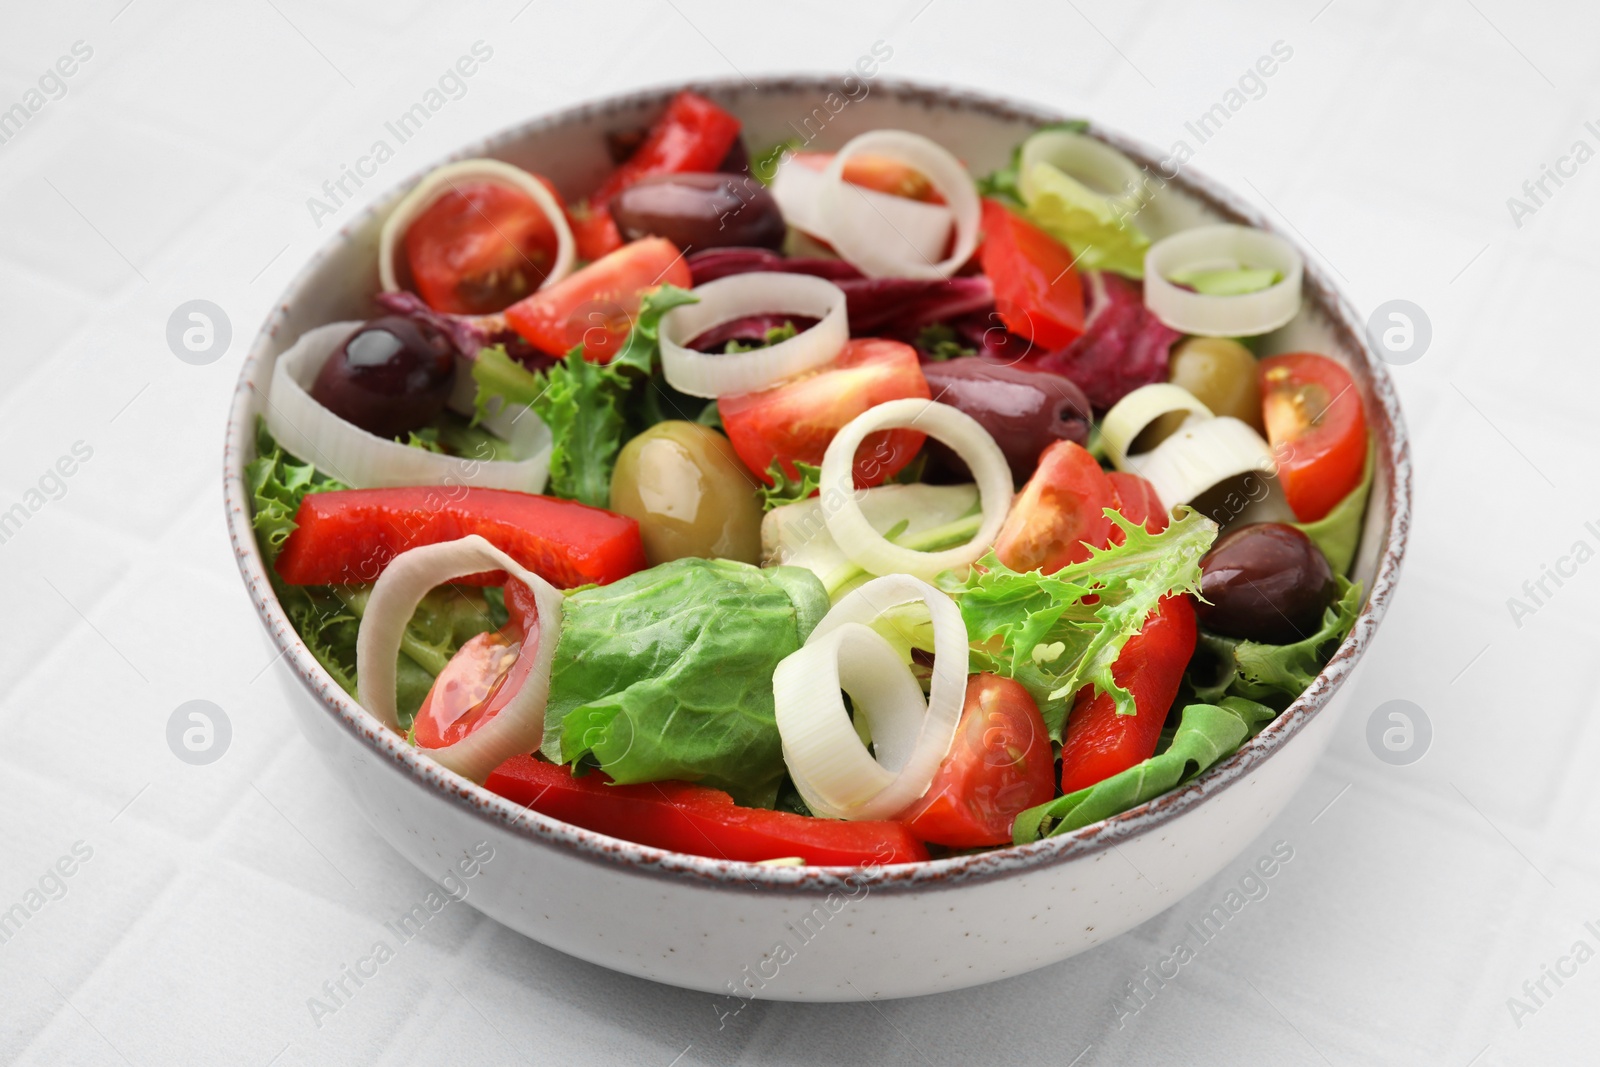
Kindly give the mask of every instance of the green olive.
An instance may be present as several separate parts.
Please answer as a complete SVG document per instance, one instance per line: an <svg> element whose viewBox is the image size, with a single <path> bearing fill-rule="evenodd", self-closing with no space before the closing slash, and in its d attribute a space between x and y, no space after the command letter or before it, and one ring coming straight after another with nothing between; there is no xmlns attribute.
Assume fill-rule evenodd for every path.
<svg viewBox="0 0 1600 1067"><path fill-rule="evenodd" d="M726 438L714 429L685 421L664 421L653 426L626 443L618 458L610 487L610 509L638 520L648 562L653 565L685 557L725 558L750 563L759 562L762 512L754 478L748 473Z"/></svg>
<svg viewBox="0 0 1600 1067"><path fill-rule="evenodd" d="M1191 337L1174 348L1169 361L1169 381L1189 391L1216 416L1232 416L1263 432L1262 411L1256 360L1251 352L1238 342L1225 338ZM1140 434L1134 450L1141 451L1153 447L1176 431L1188 415L1184 412L1174 412L1160 417Z"/></svg>

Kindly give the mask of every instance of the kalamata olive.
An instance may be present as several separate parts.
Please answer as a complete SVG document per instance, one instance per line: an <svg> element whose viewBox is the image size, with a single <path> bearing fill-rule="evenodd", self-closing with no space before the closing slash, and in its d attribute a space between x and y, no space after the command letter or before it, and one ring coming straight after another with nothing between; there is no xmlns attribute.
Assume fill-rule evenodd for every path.
<svg viewBox="0 0 1600 1067"><path fill-rule="evenodd" d="M1064 376L989 362L979 357L962 357L942 362L925 363L922 367L934 400L951 405L973 417L989 431L1005 455L1016 483L1021 484L1033 474L1043 449L1058 438L1083 444L1087 439L1091 407L1080 388ZM936 482L960 482L972 479L965 464L950 450L930 437L926 446L928 461L924 479Z"/></svg>
<svg viewBox="0 0 1600 1067"><path fill-rule="evenodd" d="M629 441L619 453L610 488L610 509L638 520L648 562L654 565L685 557L724 558L750 563L759 563L762 513L754 483L727 439L715 430L689 421L661 421Z"/></svg>
<svg viewBox="0 0 1600 1067"><path fill-rule="evenodd" d="M763 185L746 175L719 173L684 173L649 177L615 195L609 209L625 242L648 236L662 236L686 251L735 246L781 248L787 228L775 198Z"/></svg>
<svg viewBox="0 0 1600 1067"><path fill-rule="evenodd" d="M1259 523L1239 527L1223 535L1201 561L1203 602L1196 605L1203 626L1218 634L1272 644L1289 644L1309 637L1320 628L1324 613L1336 593L1336 583L1329 563L1311 539L1295 527L1279 523Z"/></svg>
<svg viewBox="0 0 1600 1067"><path fill-rule="evenodd" d="M426 426L440 415L453 388L454 350L446 337L429 325L402 316L386 316L366 322L328 357L312 385L311 396L337 416L383 438L394 438Z"/></svg>
<svg viewBox="0 0 1600 1067"><path fill-rule="evenodd" d="M1168 381L1187 390L1210 409L1214 415L1235 417L1263 433L1261 396L1259 391L1257 362L1251 351L1237 342L1226 338L1192 337L1176 346L1169 359ZM1147 450L1175 432L1187 416L1186 412L1175 412L1158 418L1139 437L1135 444L1135 451Z"/></svg>

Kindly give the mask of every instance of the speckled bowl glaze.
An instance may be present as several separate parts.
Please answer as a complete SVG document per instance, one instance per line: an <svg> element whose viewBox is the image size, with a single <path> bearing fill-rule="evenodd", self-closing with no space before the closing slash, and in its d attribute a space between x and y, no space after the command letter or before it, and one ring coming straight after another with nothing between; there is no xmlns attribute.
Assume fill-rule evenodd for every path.
<svg viewBox="0 0 1600 1067"><path fill-rule="evenodd" d="M670 853L593 833L523 809L432 763L382 727L333 682L300 642L275 597L252 531L243 468L253 457L253 430L276 357L308 327L370 315L380 222L420 171L335 235L296 277L251 347L232 405L224 461L226 503L233 546L252 602L289 668L273 671L304 732L377 831L420 870L438 880L464 862L475 876L463 881L467 902L513 930L588 961L654 980L726 995L729 1013L749 997L818 1001L900 997L955 989L1027 971L1072 956L1161 912L1229 863L1279 814L1322 753L1344 703L1341 688L1372 641L1396 582L1409 522L1410 468L1408 447L1392 382L1365 340L1361 321L1321 269L1307 262L1305 315L1266 342L1266 352L1314 348L1351 366L1379 442L1377 475L1356 570L1369 596L1352 633L1306 693L1236 755L1188 786L1101 823L1032 845L925 863L869 869L768 867ZM966 160L976 174L1005 163L1013 146L1036 126L1069 116L958 90L876 80L866 83L807 76L693 85L740 115L752 147L804 135L826 150L869 128L901 128L927 133ZM496 156L547 175L570 196L593 187L609 166L604 134L646 125L679 85L582 106L511 129L452 157ZM1158 235L1209 220L1232 220L1277 232L1277 226L1186 167L1140 219ZM1163 155L1096 127L1092 132L1154 170Z"/></svg>

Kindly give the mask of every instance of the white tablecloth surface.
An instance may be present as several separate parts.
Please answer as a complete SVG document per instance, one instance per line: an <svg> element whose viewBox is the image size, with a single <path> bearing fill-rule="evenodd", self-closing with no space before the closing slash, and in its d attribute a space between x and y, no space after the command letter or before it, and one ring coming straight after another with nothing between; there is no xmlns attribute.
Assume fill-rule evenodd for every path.
<svg viewBox="0 0 1600 1067"><path fill-rule="evenodd" d="M0 110L23 100L61 57L90 52L0 148L0 509L43 501L0 545L0 911L21 901L31 914L0 946L0 1060L42 1064L763 1063L1592 1063L1600 912L1596 617L1600 547L1593 322L1600 286L1598 11L1578 2L1298 0L1292 3L814 2L769 7L688 0L604 4L119 0L53 5L11 2L0 35ZM878 38L894 48L885 74L967 85L1077 111L1161 145L1172 142L1280 40L1293 55L1199 152L1193 164L1279 216L1334 268L1363 312L1400 297L1426 310L1434 337L1423 359L1395 370L1416 452L1416 521L1403 583L1328 755L1285 815L1214 881L1134 931L1066 963L983 988L898 1003L753 1006L719 1030L715 998L617 975L539 946L466 909L449 911L337 1015L313 1022L306 1001L427 885L353 814L278 702L273 652L244 597L225 535L218 472L224 409L248 342L287 279L323 239L305 203L474 41L489 42L494 60L362 191L365 199L445 151L516 120L586 98L687 77L843 69ZM1139 1013L1119 1019L1115 999L1278 840L1295 850L1271 889ZM171 311L192 298L214 301L232 321L232 348L207 367L179 362L164 340ZM1365 741L1370 712L1396 698L1424 708L1434 732L1426 757L1406 767L1381 763ZM193 698L223 707L234 734L224 758L206 767L179 763L165 740L169 715ZM1531 601L1523 586L1559 564L1571 574ZM1546 164L1571 175L1529 197Z"/></svg>

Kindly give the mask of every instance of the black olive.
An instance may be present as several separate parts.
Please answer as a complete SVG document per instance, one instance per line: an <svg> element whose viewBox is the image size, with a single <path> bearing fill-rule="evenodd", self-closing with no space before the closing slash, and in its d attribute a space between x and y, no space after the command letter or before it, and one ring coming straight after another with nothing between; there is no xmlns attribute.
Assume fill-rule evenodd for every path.
<svg viewBox="0 0 1600 1067"><path fill-rule="evenodd" d="M745 175L721 173L685 173L650 177L618 193L610 203L611 214L624 240L631 241L647 236L664 237L686 252L709 248L741 246L781 249L787 228L776 201L764 185Z"/></svg>
<svg viewBox="0 0 1600 1067"><path fill-rule="evenodd" d="M380 437L396 438L427 426L439 416L453 389L454 351L445 335L427 325L402 316L385 316L365 323L329 356L312 385L311 396L334 414Z"/></svg>
<svg viewBox="0 0 1600 1067"><path fill-rule="evenodd" d="M953 406L973 417L988 430L1005 455L1016 483L1022 484L1034 473L1041 451L1058 438L1083 443L1087 440L1090 406L1081 389L1067 378L1050 372L1030 371L973 357L961 357L947 361L926 363L922 368L934 400ZM925 449L929 460L925 477L930 481L955 482L972 479L965 464L949 449L930 438Z"/></svg>
<svg viewBox="0 0 1600 1067"><path fill-rule="evenodd" d="M1321 626L1325 611L1333 601L1337 586L1331 567L1318 547L1298 528L1279 523L1257 523L1236 528L1223 535L1201 561L1202 577L1201 594L1205 601L1196 605L1202 625L1216 634L1271 644L1289 644L1312 636Z"/></svg>

